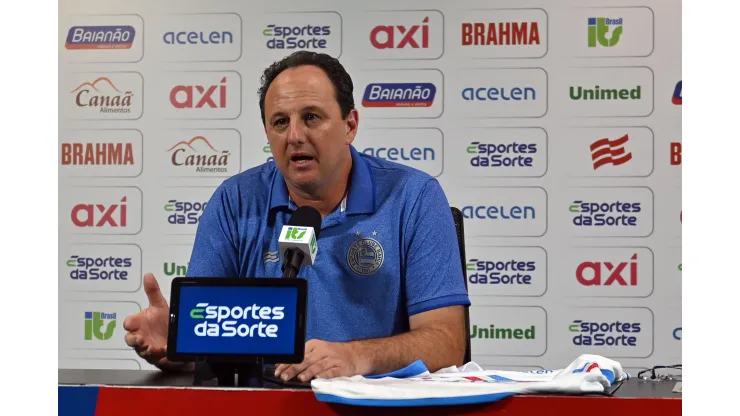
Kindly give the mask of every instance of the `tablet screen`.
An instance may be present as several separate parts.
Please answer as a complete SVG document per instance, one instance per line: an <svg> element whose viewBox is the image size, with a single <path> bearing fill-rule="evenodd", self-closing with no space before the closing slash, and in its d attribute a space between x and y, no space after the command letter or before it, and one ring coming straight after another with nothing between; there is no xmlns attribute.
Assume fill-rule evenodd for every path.
<svg viewBox="0 0 740 416"><path fill-rule="evenodd" d="M251 355L293 355L296 351L296 325L298 309L299 291L297 287L239 286L181 286L179 294L176 353L196 355L226 354Z"/></svg>

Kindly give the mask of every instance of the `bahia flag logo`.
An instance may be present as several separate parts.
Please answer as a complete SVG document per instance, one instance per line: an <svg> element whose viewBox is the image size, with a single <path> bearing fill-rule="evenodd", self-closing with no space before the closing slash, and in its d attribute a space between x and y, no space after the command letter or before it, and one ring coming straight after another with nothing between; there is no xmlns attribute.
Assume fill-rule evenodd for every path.
<svg viewBox="0 0 740 416"><path fill-rule="evenodd" d="M676 84L672 98L672 103L675 105L682 105L682 81L678 81L678 83Z"/></svg>

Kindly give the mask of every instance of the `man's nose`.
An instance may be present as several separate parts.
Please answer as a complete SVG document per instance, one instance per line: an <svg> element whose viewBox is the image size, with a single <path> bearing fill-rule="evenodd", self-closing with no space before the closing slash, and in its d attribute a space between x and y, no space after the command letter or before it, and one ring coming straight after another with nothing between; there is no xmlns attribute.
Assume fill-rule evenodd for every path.
<svg viewBox="0 0 740 416"><path fill-rule="evenodd" d="M296 144L305 142L305 135L304 126L299 122L292 122L289 127L288 136L287 140L289 144Z"/></svg>

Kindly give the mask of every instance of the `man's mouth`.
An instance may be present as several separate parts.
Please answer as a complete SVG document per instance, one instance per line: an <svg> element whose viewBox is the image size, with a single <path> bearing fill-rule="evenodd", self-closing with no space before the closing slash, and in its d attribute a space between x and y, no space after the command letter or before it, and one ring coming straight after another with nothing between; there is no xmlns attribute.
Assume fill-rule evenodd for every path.
<svg viewBox="0 0 740 416"><path fill-rule="evenodd" d="M296 154L291 156L291 162L300 166L300 165L304 165L309 163L313 161L315 159L311 156L306 154Z"/></svg>

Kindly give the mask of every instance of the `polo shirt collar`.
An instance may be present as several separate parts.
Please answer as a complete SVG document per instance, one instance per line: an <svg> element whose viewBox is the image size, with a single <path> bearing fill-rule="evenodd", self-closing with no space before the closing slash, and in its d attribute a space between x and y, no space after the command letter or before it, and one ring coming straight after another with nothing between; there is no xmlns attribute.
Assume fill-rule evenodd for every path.
<svg viewBox="0 0 740 416"><path fill-rule="evenodd" d="M344 211L347 214L367 214L375 212L375 184L370 169L354 146L350 145L350 150L353 163L350 175L349 188L348 193L343 200L340 207L340 211ZM287 207L291 210L297 209L296 204L290 199L285 180L280 170L276 167L272 183L269 207L271 210L278 207Z"/></svg>

